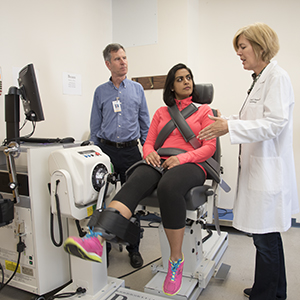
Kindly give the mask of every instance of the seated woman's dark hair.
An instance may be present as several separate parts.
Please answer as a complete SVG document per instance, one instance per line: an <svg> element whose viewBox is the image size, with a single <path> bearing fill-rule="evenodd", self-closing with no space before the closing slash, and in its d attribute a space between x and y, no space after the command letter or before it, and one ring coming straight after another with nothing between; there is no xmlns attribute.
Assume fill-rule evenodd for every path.
<svg viewBox="0 0 300 300"><path fill-rule="evenodd" d="M193 85L193 91L191 95L189 95L193 97L192 100L194 102L199 102L199 96L197 90L196 90L192 72L187 66L181 63L179 63L171 68L168 73L167 76L165 83L163 94L163 100L167 106L171 107L172 106L176 103L174 99L175 97L174 87L175 75L178 70L182 69L186 69L190 74L192 79Z"/></svg>

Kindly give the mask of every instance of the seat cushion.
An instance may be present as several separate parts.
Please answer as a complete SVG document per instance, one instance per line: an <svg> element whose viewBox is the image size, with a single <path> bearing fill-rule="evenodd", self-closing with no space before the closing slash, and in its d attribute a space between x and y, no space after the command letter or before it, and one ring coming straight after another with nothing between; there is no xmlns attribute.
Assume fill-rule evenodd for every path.
<svg viewBox="0 0 300 300"><path fill-rule="evenodd" d="M199 186L195 187L188 191L188 192L185 197L186 201L186 206L187 210L195 210L200 206L204 204L207 200L207 196L208 191L211 187L208 185L202 185L204 186ZM140 201L140 205L156 207L159 207L159 204L157 196L157 190L155 190L150 196L146 197Z"/></svg>
<svg viewBox="0 0 300 300"><path fill-rule="evenodd" d="M195 187L188 191L188 192L185 197L186 201L186 206L187 210L195 210L200 206L206 203L207 202L208 190L212 187L208 185L202 185L204 186L199 186Z"/></svg>

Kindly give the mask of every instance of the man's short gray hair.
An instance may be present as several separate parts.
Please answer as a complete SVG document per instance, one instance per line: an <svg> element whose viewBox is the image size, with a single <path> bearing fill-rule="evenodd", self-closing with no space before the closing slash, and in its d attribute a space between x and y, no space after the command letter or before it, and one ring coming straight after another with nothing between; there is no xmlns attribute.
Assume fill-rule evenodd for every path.
<svg viewBox="0 0 300 300"><path fill-rule="evenodd" d="M103 56L105 61L107 61L111 62L111 52L116 52L120 49L123 49L125 53L125 50L123 46L117 43L112 43L108 45L107 45L105 49L103 51Z"/></svg>

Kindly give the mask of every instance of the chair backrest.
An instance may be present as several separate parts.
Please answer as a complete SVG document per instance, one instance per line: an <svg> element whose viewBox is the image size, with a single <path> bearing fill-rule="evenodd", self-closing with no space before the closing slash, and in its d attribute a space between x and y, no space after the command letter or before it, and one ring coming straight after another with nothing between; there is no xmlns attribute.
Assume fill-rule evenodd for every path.
<svg viewBox="0 0 300 300"><path fill-rule="evenodd" d="M213 100L214 94L214 88L212 84L208 83L206 84L195 84L195 87L200 97L200 101L196 103L205 104L211 104Z"/></svg>
<svg viewBox="0 0 300 300"><path fill-rule="evenodd" d="M200 97L200 101L196 103L203 104L211 104L213 100L214 94L214 89L213 84L209 83L205 83L207 84L195 84L195 87ZM216 141L216 150L213 156L211 157L214 159L219 163L220 163L221 157L221 148L219 138L217 138ZM217 116L217 111L214 109L212 109L214 116ZM214 179L212 177L208 175L208 179Z"/></svg>

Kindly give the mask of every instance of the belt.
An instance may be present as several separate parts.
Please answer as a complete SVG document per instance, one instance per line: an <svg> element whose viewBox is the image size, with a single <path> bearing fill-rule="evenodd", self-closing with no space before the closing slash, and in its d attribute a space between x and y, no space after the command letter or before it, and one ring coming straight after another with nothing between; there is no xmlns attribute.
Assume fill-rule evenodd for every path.
<svg viewBox="0 0 300 300"><path fill-rule="evenodd" d="M138 140L134 140L126 142L122 142L118 143L119 142L114 142L107 140L101 138L100 141L101 143L116 147L117 148L122 149L120 148L125 148L132 147L138 145Z"/></svg>

